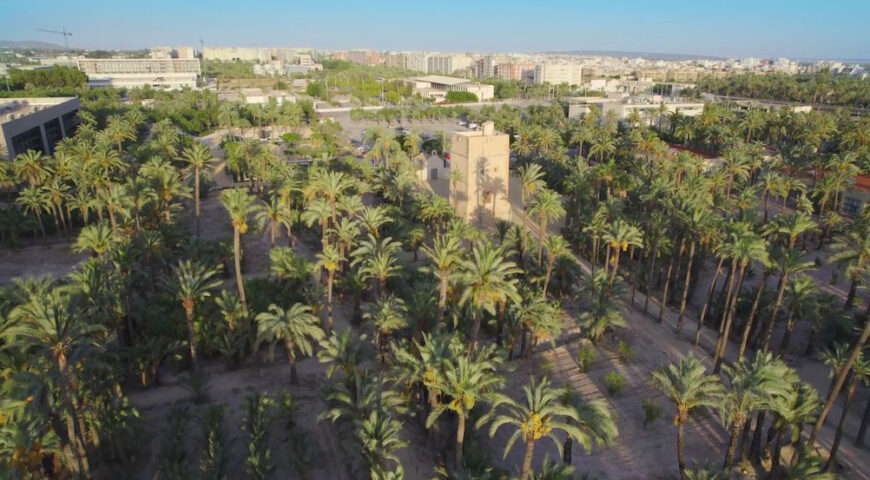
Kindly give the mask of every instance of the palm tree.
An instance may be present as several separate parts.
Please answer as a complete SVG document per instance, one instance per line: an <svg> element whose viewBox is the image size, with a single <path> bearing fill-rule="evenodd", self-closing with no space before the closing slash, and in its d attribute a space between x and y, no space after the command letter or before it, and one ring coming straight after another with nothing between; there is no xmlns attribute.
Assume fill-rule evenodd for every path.
<svg viewBox="0 0 870 480"><path fill-rule="evenodd" d="M42 212L48 208L45 196L42 194L41 190L35 187L24 187L21 191L16 199L16 203L20 204L36 218L43 239L45 239L46 234L42 218Z"/></svg>
<svg viewBox="0 0 870 480"><path fill-rule="evenodd" d="M787 392L788 386L784 380L788 374L788 368L781 360L774 360L771 354L758 352L752 360L741 359L733 368L725 365L725 372L730 382L722 403L722 415L725 425L730 425L730 438L723 465L723 469L728 469L733 461L738 439L744 427L745 422L756 411L769 406L772 398L783 395Z"/></svg>
<svg viewBox="0 0 870 480"><path fill-rule="evenodd" d="M252 196L246 193L244 189L230 189L223 192L220 199L222 204L228 212L233 230L233 245L235 276L239 299L243 308L244 314L248 316L248 312L241 267L241 235L247 232L248 228L247 221L248 214L255 210Z"/></svg>
<svg viewBox="0 0 870 480"><path fill-rule="evenodd" d="M380 237L380 228L385 225L392 222L392 221L384 208L379 206L373 207L366 206L359 212L358 219L368 234L372 235L376 238Z"/></svg>
<svg viewBox="0 0 870 480"><path fill-rule="evenodd" d="M784 394L772 397L769 406L775 414L772 427L774 432L775 443L773 448L771 461L772 469L778 469L780 464L780 454L782 447L782 441L783 433L788 433L788 445L794 445L796 451L800 451L799 446L795 443L799 442L801 431L804 424L814 421L819 407L818 392L810 385L803 382L788 388Z"/></svg>
<svg viewBox="0 0 870 480"><path fill-rule="evenodd" d="M543 179L543 171L540 165L536 163L530 163L521 167L516 171L521 184L521 205L525 208L527 199L536 194L539 189L547 187Z"/></svg>
<svg viewBox="0 0 870 480"><path fill-rule="evenodd" d="M102 259L111 248L120 241L105 222L95 224L86 226L82 228L72 249L77 252L83 252L90 251L96 257Z"/></svg>
<svg viewBox="0 0 870 480"><path fill-rule="evenodd" d="M507 441L504 451L505 458L518 439L525 443L525 454L521 469L520 478L526 480L531 478L534 449L536 442L543 438L550 438L561 452L562 445L556 434L556 430L562 430L566 435L583 446L587 451L591 449L593 439L581 428L577 425L581 420L578 410L561 402L563 390L553 387L545 376L539 383L532 378L523 388L524 394L524 402L520 403L503 394L493 394L491 403L492 407L488 414L480 418L476 425L478 427L491 422L489 434L491 438L504 425L511 425L517 428ZM500 409L505 411L499 413Z"/></svg>
<svg viewBox="0 0 870 480"><path fill-rule="evenodd" d="M691 352L682 358L677 365L672 364L663 369L652 372L652 380L654 385L663 392L676 407L677 411L674 422L677 428L677 451L678 463L681 479L686 480L684 453L684 427L693 411L700 407L712 407L719 406L724 390L716 375L706 375L706 368Z"/></svg>
<svg viewBox="0 0 870 480"><path fill-rule="evenodd" d="M439 235L434 238L432 246L424 245L421 249L433 265L420 268L422 270L428 272L435 276L439 283L439 287L438 314L437 318L439 322L443 319L446 311L446 306L449 286L452 279L461 265L462 257L460 243L459 239L453 235Z"/></svg>
<svg viewBox="0 0 870 480"><path fill-rule="evenodd" d="M258 223L258 227L262 229L268 226L270 243L270 247L274 247L278 236L280 226L285 225L289 233L292 214L291 210L287 208L284 202L276 195L272 195L269 200L256 205L256 214L255 218Z"/></svg>
<svg viewBox="0 0 870 480"><path fill-rule="evenodd" d="M808 314L817 308L816 299L818 291L815 281L808 276L802 275L798 275L790 284L785 296L785 304L788 314L785 330L779 349L779 355L785 355L788 349L792 333L795 326L796 320L806 318Z"/></svg>
<svg viewBox="0 0 870 480"><path fill-rule="evenodd" d="M197 238L200 234L200 183L202 171L209 168L214 164L215 160L208 148L204 143L196 142L189 147L184 148L179 159L186 163L193 176L194 184L194 191L193 193L195 206L196 226Z"/></svg>
<svg viewBox="0 0 870 480"><path fill-rule="evenodd" d="M722 319L720 323L719 335L714 355L715 366L713 372L719 372L729 339L731 325L736 308L738 294L741 290L746 269L751 262L758 262L767 266L770 262L767 250L767 242L760 236L745 228L739 228L731 234L731 243L724 245L724 250L732 260L732 264ZM736 288L734 288L736 278Z"/></svg>
<svg viewBox="0 0 870 480"><path fill-rule="evenodd" d="M333 287L335 275L344 260L336 247L332 245L327 245L322 252L317 254L318 261L315 268L322 268L326 273L326 288L327 302L325 330L329 332L333 331Z"/></svg>
<svg viewBox="0 0 870 480"><path fill-rule="evenodd" d="M13 177L20 183L25 183L30 187L37 187L41 186L50 178L51 174L47 167L47 162L45 157L42 152L33 150L28 150L25 152L17 155L12 162L12 167Z"/></svg>
<svg viewBox="0 0 870 480"><path fill-rule="evenodd" d="M472 308L473 325L469 340L469 352L473 352L476 346L483 311L495 314L496 304L505 303L509 300L518 301L517 280L513 277L522 271L512 262L505 259L503 247L493 247L488 241L483 241L476 244L472 250L469 258L463 260L458 277L459 282L463 287L463 291L459 301L460 306L470 304Z"/></svg>
<svg viewBox="0 0 870 480"><path fill-rule="evenodd" d="M543 255L543 239L547 234L547 226L548 222L557 220L565 215L565 210L562 205L561 196L557 193L543 187L533 198L530 203L528 211L529 215L538 218L539 238L538 265L541 266Z"/></svg>
<svg viewBox="0 0 870 480"><path fill-rule="evenodd" d="M457 421L455 453L455 465L458 470L462 464L464 437L468 415L478 402L486 400L493 390L503 383L502 377L497 374L497 369L501 362L499 357L494 357L492 349L481 349L478 353L470 356L459 355L443 362L443 377L433 379L432 386L451 400L446 403L441 403L430 412L426 420L426 427L431 428L440 415L447 411L456 413Z"/></svg>
<svg viewBox="0 0 870 480"><path fill-rule="evenodd" d="M602 400L587 401L579 394L574 391L570 386L566 386L560 397L561 403L575 410L578 418L569 418L565 420L572 424L585 434L588 439L598 445L608 445L618 436L618 429L614 418L606 402ZM572 464L573 437L567 435L562 450L564 464ZM589 454L591 441L580 443Z"/></svg>
<svg viewBox="0 0 870 480"><path fill-rule="evenodd" d="M3 332L5 342L12 343L33 356L33 361L43 360L49 367L48 371L43 371L43 378L54 388L58 390L60 397L58 404L51 406L52 412L45 414L59 419L63 425L51 425L57 436L65 446L68 465L76 475L89 476L89 463L85 447L85 434L80 401L76 399L75 391L80 388L74 379L77 374L76 360L85 357L97 344L97 335L104 335L103 329L95 324L85 322L72 308L70 296L61 289L51 289L50 283L40 283L34 291L24 292L23 302L9 313L9 319L12 325ZM27 402L34 400L31 395Z"/></svg>
<svg viewBox="0 0 870 480"><path fill-rule="evenodd" d="M188 345L192 366L195 371L198 367L196 348L196 337L194 325L194 311L196 304L211 295L210 291L220 285L220 280L213 278L219 274L219 269L209 267L199 262L193 262L189 260L180 261L173 269L172 275L164 280L164 288L171 293L180 301L185 315L188 337Z"/></svg>
<svg viewBox="0 0 870 480"><path fill-rule="evenodd" d="M317 198L309 201L305 209L301 214L300 218L309 227L315 224L319 225L322 246L325 247L329 242L327 225L331 217L331 208L328 202L323 199Z"/></svg>
<svg viewBox="0 0 870 480"><path fill-rule="evenodd" d="M870 364L861 352L852 364L850 369L846 372L849 376L846 382L846 389L840 419L838 423L834 438L825 467L825 471L831 471L836 462L837 453L843 436L845 424L854 395L856 387L859 382L866 385L870 376ZM844 364L842 371L846 370Z"/></svg>
<svg viewBox="0 0 870 480"><path fill-rule="evenodd" d="M643 248L643 236L641 230L637 227L619 219L607 227L601 239L608 245L608 256L607 263L613 267L613 269L610 279L611 284L616 280L619 266L620 252L624 252L630 247ZM607 271L607 265L604 270Z"/></svg>
<svg viewBox="0 0 870 480"><path fill-rule="evenodd" d="M295 302L287 311L275 304L270 305L267 312L262 312L255 317L257 324L257 343L271 342L270 357L274 352L274 347L277 342L282 342L291 370L291 384L298 384L298 377L296 365L297 352L303 355L309 356L313 354L314 344L326 338L324 332L319 326L317 317L312 313L312 307Z"/></svg>
<svg viewBox="0 0 870 480"><path fill-rule="evenodd" d="M376 336L375 340L382 363L386 363L387 355L390 349L388 344L393 333L408 326L407 311L404 301L392 295L389 295L374 302L362 317L372 322L376 330Z"/></svg>
<svg viewBox="0 0 870 480"><path fill-rule="evenodd" d="M565 257L570 255L569 243L561 235L547 235L544 240L545 247L547 252L547 262L544 282L542 290L542 296L546 297L548 288L555 263L559 258Z"/></svg>
<svg viewBox="0 0 870 480"><path fill-rule="evenodd" d="M777 295L771 311L770 317L764 327L762 335L761 346L762 350L768 350L773 331L785 293L787 287L791 277L802 272L812 269L815 265L811 262L806 260L801 251L788 249L787 250L777 249L775 252L775 261L779 271L780 277L778 285ZM744 327L743 338L738 352L738 356L742 355L746 345L749 334L748 330L751 326L751 317Z"/></svg>
<svg viewBox="0 0 870 480"><path fill-rule="evenodd" d="M849 309L853 307L857 287L867 268L867 262L870 257L870 231L860 225L856 224L831 245L832 255L828 258L828 262L845 271L851 282L844 308Z"/></svg>

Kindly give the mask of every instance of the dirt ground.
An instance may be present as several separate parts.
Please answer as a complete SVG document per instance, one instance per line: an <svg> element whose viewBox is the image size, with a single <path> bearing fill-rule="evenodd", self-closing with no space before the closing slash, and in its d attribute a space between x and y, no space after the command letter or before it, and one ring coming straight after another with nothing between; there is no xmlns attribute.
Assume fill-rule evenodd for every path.
<svg viewBox="0 0 870 480"><path fill-rule="evenodd" d="M44 275L63 276L70 272L76 265L87 258L87 254L76 254L72 252L70 243L64 242L60 242L47 245L36 245L13 249L0 249L0 285L10 284L17 278L28 276L39 276Z"/></svg>

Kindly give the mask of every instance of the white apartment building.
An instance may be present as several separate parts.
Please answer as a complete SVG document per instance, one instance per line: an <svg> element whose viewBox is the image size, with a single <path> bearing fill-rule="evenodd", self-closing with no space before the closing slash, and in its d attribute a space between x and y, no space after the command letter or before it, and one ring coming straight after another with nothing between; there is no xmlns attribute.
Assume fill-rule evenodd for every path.
<svg viewBox="0 0 870 480"><path fill-rule="evenodd" d="M582 65L569 63L559 63L547 62L535 66L534 82L538 84L548 83L552 85L566 84L571 85L580 85L582 82Z"/></svg>
<svg viewBox="0 0 870 480"><path fill-rule="evenodd" d="M152 88L164 90L174 90L187 87L196 88L196 81L201 72L199 59L77 59L77 67L88 76L89 87L135 88L147 85Z"/></svg>

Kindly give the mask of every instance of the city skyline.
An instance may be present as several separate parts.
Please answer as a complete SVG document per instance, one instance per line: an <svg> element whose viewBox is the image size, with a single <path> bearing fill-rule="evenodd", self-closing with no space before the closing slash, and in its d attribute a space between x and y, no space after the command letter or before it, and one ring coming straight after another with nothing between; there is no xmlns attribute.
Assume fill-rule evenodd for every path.
<svg viewBox="0 0 870 480"><path fill-rule="evenodd" d="M860 26L861 19L870 17L870 3L847 0L790 2L730 2L727 12L718 6L678 0L662 6L631 0L618 13L601 4L554 2L530 8L515 1L465 4L451 0L434 7L388 2L360 5L342 0L326 9L316 5L298 5L291 8L272 0L257 0L240 9L227 0L174 4L161 0L145 4L112 5L112 16L101 2L88 9L54 0L45 0L39 16L26 15L28 7L22 4L6 7L10 18L21 19L6 27L3 40L29 40L63 44L61 36L36 30L65 28L73 33L69 47L89 49L137 49L155 45L198 45L201 38L207 45L236 46L294 46L324 49L370 48L378 50L406 50L500 52L585 51L675 54L708 57L759 57L772 58L864 60L870 58L870 32Z"/></svg>

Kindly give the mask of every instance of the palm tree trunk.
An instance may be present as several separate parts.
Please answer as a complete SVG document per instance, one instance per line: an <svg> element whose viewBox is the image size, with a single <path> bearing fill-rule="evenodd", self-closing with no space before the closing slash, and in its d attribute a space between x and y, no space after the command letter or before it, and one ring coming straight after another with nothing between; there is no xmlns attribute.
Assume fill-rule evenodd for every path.
<svg viewBox="0 0 870 480"><path fill-rule="evenodd" d="M696 245L696 241L693 239L690 244L687 263L682 295L678 317L676 328L677 334L681 333L688 296L691 279L691 274Z"/></svg>
<svg viewBox="0 0 870 480"><path fill-rule="evenodd" d="M852 375L848 385L843 405L841 416L838 423L833 443L830 451L828 460L825 466L825 471L830 472L836 462L836 457L842 438L844 431L845 423L854 394L856 385L855 376Z"/></svg>
<svg viewBox="0 0 870 480"><path fill-rule="evenodd" d="M649 267L647 271L647 278L646 293L644 301L644 313L648 315L648 308L650 296L652 295L653 281L654 274L655 270L655 264L656 256L655 252L656 246L653 246L650 252L650 260Z"/></svg>
<svg viewBox="0 0 870 480"><path fill-rule="evenodd" d="M739 294L743 281L747 263L742 262L740 266L736 288L733 292L729 287L729 292L730 302L724 310L723 326L720 330L719 342L717 344L717 348L714 357L715 364L713 372L718 373L721 368L721 364L727 348L730 330L734 315ZM736 259L733 261L736 263Z"/></svg>
<svg viewBox="0 0 870 480"><path fill-rule="evenodd" d="M237 287L240 303L241 303L244 315L247 316L248 312L242 275L241 268L241 257L240 234L239 228L234 226L234 236L233 240L234 254L234 265Z"/></svg>
<svg viewBox="0 0 870 480"><path fill-rule="evenodd" d="M854 275L851 278L850 286L844 306L844 309L848 310L852 309L854 305L854 301L857 291L858 277Z"/></svg>
<svg viewBox="0 0 870 480"><path fill-rule="evenodd" d="M564 442L563 449L563 463L571 466L572 462L573 439L570 435L566 435L566 438Z"/></svg>
<svg viewBox="0 0 870 480"><path fill-rule="evenodd" d="M472 317L473 315L473 323L472 330L469 341L469 355L473 353L475 349L479 333L480 326L481 322L481 313L476 309L472 306L473 310Z"/></svg>
<svg viewBox="0 0 870 480"><path fill-rule="evenodd" d="M463 460L463 446L466 420L464 415L462 412L458 412L457 419L457 427L455 451L455 468L458 470L462 468Z"/></svg>
<svg viewBox="0 0 870 480"><path fill-rule="evenodd" d="M668 291L675 260L675 256L672 256L669 262L665 278L665 282L663 287L662 292L660 303L660 308L657 320L658 323L662 323L668 297Z"/></svg>
<svg viewBox="0 0 870 480"><path fill-rule="evenodd" d="M447 291L448 287L448 278L446 272L439 278L439 293L438 312L438 316L437 318L439 323L442 321L446 312Z"/></svg>
<svg viewBox="0 0 870 480"><path fill-rule="evenodd" d="M870 397L868 399L859 429L859 432L856 438L855 443L858 447L863 447L864 443L864 440L867 428L870 421Z"/></svg>
<svg viewBox="0 0 870 480"><path fill-rule="evenodd" d="M853 365L862 351L865 343L870 335L870 317L867 317L862 332L845 364L842 366L841 370L828 393L825 403L810 434L808 445L812 446L818 433L818 431L824 423L845 381L847 376Z"/></svg>
<svg viewBox="0 0 870 480"><path fill-rule="evenodd" d="M787 320L786 327L779 349L779 355L781 356L785 355L785 354L788 349L790 342L791 335L794 328L794 312L790 310Z"/></svg>
<svg viewBox="0 0 870 480"><path fill-rule="evenodd" d="M749 314L744 324L741 338L741 342L738 348L737 358L738 362L743 357L754 322L760 302L761 297L763 294L767 280L769 277L769 273L766 269L759 284L758 289Z"/></svg>
<svg viewBox="0 0 870 480"><path fill-rule="evenodd" d="M546 269L542 295L546 299L548 286L550 281L554 262L554 258L548 258L547 267Z"/></svg>
<svg viewBox="0 0 870 480"><path fill-rule="evenodd" d="M684 448L684 422L678 420L677 427L677 452L678 464L681 480L687 480L687 476L685 473Z"/></svg>
<svg viewBox="0 0 870 480"><path fill-rule="evenodd" d="M188 342L189 352L191 359L191 364L194 371L198 370L198 361L196 353L196 342L193 317L193 307L188 305L184 305L186 323L188 334Z"/></svg>
<svg viewBox="0 0 870 480"><path fill-rule="evenodd" d="M196 227L196 233L198 239L200 236L200 178L199 169L198 167L194 169L194 193L195 205Z"/></svg>
<svg viewBox="0 0 870 480"><path fill-rule="evenodd" d="M333 289L334 271L330 269L327 274L327 297L326 320L325 330L328 332L332 332L333 328Z"/></svg>
<svg viewBox="0 0 870 480"><path fill-rule="evenodd" d="M777 295L770 318L765 326L761 347L761 351L768 351L779 310L781 306L784 293L788 280L788 276L783 273L780 277Z"/></svg>
<svg viewBox="0 0 870 480"><path fill-rule="evenodd" d="M732 427L730 433L730 437L722 469L727 470L733 462L735 451L736 453L737 441L741 433L741 430L743 426L743 421L738 417L732 420Z"/></svg>
<svg viewBox="0 0 870 480"><path fill-rule="evenodd" d="M526 440L526 449L522 466L521 475L521 480L528 480L531 478L532 462L534 450L535 442L534 440Z"/></svg>

